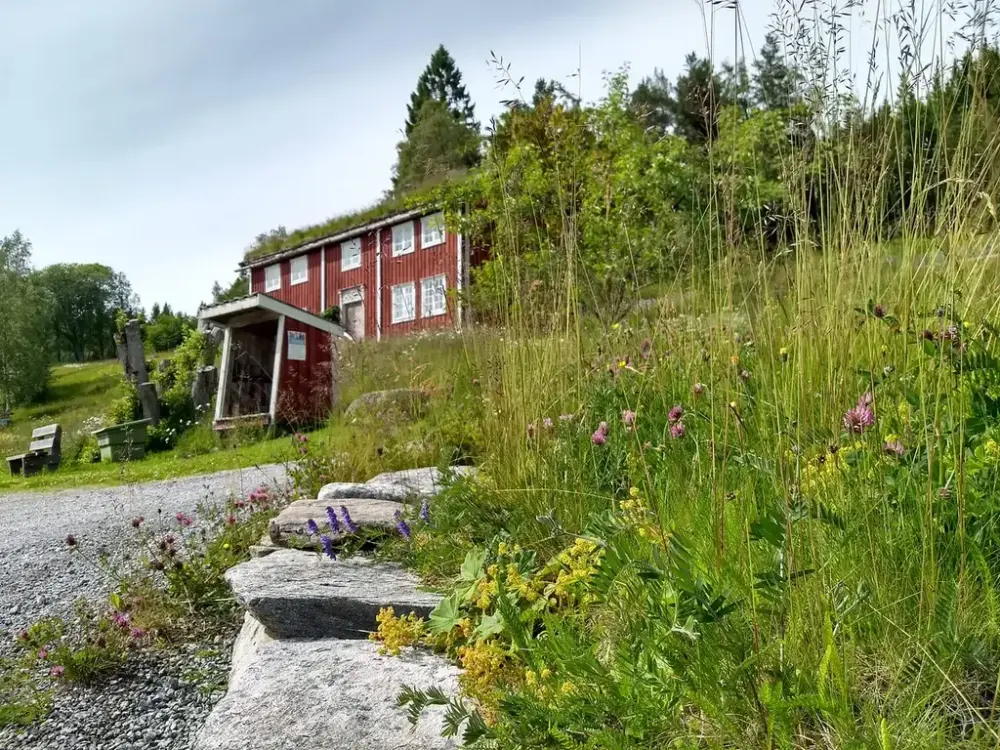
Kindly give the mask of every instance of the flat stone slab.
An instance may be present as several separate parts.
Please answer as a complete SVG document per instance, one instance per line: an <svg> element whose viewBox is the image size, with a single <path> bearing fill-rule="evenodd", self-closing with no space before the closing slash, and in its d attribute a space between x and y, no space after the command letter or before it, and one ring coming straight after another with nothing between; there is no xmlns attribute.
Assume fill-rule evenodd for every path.
<svg viewBox="0 0 1000 750"><path fill-rule="evenodd" d="M415 728L395 701L404 685L426 689L435 686L454 694L458 670L436 655L422 652L408 652L399 657L378 655L376 644L365 641L328 639L309 641L273 641L263 644L245 658L240 676L212 712L195 741L195 750L449 750L458 746L454 740L441 737L443 708L429 707Z"/></svg>
<svg viewBox="0 0 1000 750"><path fill-rule="evenodd" d="M325 485L319 492L319 499L329 505L334 500L348 498L370 498L401 502L413 498L418 499L431 498L442 490L444 485L445 476L437 467L427 467L380 474L364 483L333 483ZM448 470L460 477L469 476L475 471L474 467L466 466L455 466Z"/></svg>
<svg viewBox="0 0 1000 750"><path fill-rule="evenodd" d="M286 549L279 549L264 557L254 558L227 571L226 578L239 602L276 638L361 638L377 628L376 615L381 607L393 607L397 614L413 612L426 617L441 599L439 595L418 590L419 581L416 576L395 564L378 562L361 557L332 561L313 553Z"/></svg>
<svg viewBox="0 0 1000 750"><path fill-rule="evenodd" d="M341 506L346 507L354 523L361 528L379 528L389 530L396 528L395 513L401 510L401 503L373 498L341 498L335 499L300 500L292 503L284 509L269 524L269 538L277 546L307 542L310 536L306 526L309 520L314 520L319 528L321 534L331 534L326 508L332 506L341 525L340 535L349 533L343 520ZM319 540L314 537L311 543L316 544Z"/></svg>

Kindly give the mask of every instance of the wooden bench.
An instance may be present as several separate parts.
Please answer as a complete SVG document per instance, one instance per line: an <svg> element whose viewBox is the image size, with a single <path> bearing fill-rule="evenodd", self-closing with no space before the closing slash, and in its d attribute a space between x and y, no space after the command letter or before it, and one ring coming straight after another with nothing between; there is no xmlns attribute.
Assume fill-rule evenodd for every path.
<svg viewBox="0 0 1000 750"><path fill-rule="evenodd" d="M26 477L30 477L45 468L52 470L58 469L61 459L61 427L57 423L33 430L30 446L26 453L6 458L12 476L22 475Z"/></svg>

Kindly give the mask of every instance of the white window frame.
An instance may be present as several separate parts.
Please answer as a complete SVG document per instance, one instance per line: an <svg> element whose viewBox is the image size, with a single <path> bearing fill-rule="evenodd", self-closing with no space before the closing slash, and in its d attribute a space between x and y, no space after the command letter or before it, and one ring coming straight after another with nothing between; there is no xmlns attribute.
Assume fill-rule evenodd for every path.
<svg viewBox="0 0 1000 750"><path fill-rule="evenodd" d="M415 295L416 287L413 281L391 286L391 323L395 324L413 321L416 319L416 302ZM401 292L408 288L411 296L411 305L409 317L397 317L397 306L396 299L397 291Z"/></svg>
<svg viewBox="0 0 1000 750"><path fill-rule="evenodd" d="M361 238L355 238L341 243L341 271L347 271L357 269L362 266L362 252L363 248ZM348 248L354 249L356 246L356 256L352 253L349 257L348 252ZM351 262L347 262L350 256Z"/></svg>
<svg viewBox="0 0 1000 750"><path fill-rule="evenodd" d="M290 259L290 285L293 286L309 282L309 263L307 254Z"/></svg>
<svg viewBox="0 0 1000 750"><path fill-rule="evenodd" d="M264 272L264 291L269 292L279 290L281 289L281 262L265 267ZM272 271L275 272L275 279L271 278Z"/></svg>
<svg viewBox="0 0 1000 750"><path fill-rule="evenodd" d="M445 274L441 274L432 277L428 277L421 280L421 318L438 317L447 313L447 278ZM431 285L440 282L441 292L441 308L430 310L427 304L429 296L428 289Z"/></svg>
<svg viewBox="0 0 1000 750"><path fill-rule="evenodd" d="M415 238L414 225L413 220L392 226L392 257L397 257L412 253L415 251ZM409 237L409 246L403 245L404 230L408 231Z"/></svg>
<svg viewBox="0 0 1000 750"><path fill-rule="evenodd" d="M428 248L435 247L445 243L446 239L446 231L443 211L421 218L421 248ZM436 230L435 234L428 236L427 229L429 221L432 221Z"/></svg>

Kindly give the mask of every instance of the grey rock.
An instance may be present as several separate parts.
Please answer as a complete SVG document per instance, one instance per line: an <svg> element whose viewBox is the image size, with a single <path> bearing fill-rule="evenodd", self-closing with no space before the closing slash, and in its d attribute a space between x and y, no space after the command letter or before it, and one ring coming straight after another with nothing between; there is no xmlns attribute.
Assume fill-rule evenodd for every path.
<svg viewBox="0 0 1000 750"><path fill-rule="evenodd" d="M443 489L447 478L442 471L435 467L427 467L380 474L366 482L366 487L374 489L387 488L395 488L406 491L412 496L423 498L433 497ZM449 469L450 473L457 477L471 476L475 471L474 467L464 466L456 466Z"/></svg>
<svg viewBox="0 0 1000 750"><path fill-rule="evenodd" d="M334 500L369 498L402 503L410 497L411 493L408 488L389 485L371 486L365 483L348 483L338 482L324 485L318 494L318 499L330 505Z"/></svg>
<svg viewBox="0 0 1000 750"><path fill-rule="evenodd" d="M385 417L416 418L422 415L425 411L429 396L426 392L414 389L401 388L388 390L370 392L357 397L347 408L344 414L348 417L367 416L384 418Z"/></svg>
<svg viewBox="0 0 1000 750"><path fill-rule="evenodd" d="M378 609L391 606L400 614L413 612L426 617L441 599L438 595L417 590L418 578L396 564L375 562L358 557L345 560L331 561L316 554L292 550L280 549L265 557L250 560L227 571L226 576L237 599L276 638L321 638L330 637L357 638L375 630Z"/></svg>
<svg viewBox="0 0 1000 750"><path fill-rule="evenodd" d="M231 689L237 684L260 648L274 640L267 632L263 624L247 611L244 618L244 623L234 644L232 653L229 685Z"/></svg>
<svg viewBox="0 0 1000 750"><path fill-rule="evenodd" d="M435 655L413 651L400 657L380 656L374 643L352 640L318 640L314 641L274 641L258 648L238 681L211 714L193 745L198 750L439 750L458 747L453 740L441 737L442 715L440 708L429 708L417 726L412 728L395 699L405 685L424 689L436 686L453 693L455 689L457 670Z"/></svg>
<svg viewBox="0 0 1000 750"><path fill-rule="evenodd" d="M401 509L401 505L397 502L368 498L346 498L335 500L302 500L294 502L281 511L269 524L269 534L271 542L276 545L297 546L296 542L309 543L309 533L306 527L309 520L314 520L323 534L331 533L326 507L333 507L342 526L340 533L349 533L343 526L343 519L340 509L341 504L347 508L353 522L360 527L371 527L391 529L397 524L393 515ZM313 539L311 544L315 544L317 540Z"/></svg>

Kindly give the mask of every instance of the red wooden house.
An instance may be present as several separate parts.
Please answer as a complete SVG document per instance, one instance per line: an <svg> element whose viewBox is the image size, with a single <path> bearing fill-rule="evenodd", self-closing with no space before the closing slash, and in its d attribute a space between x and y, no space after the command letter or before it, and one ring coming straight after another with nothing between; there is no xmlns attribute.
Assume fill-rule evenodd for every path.
<svg viewBox="0 0 1000 750"><path fill-rule="evenodd" d="M353 339L409 333L418 330L462 327L462 311L452 290L460 293L468 283L470 255L467 239L446 229L442 213L424 209L403 212L345 230L278 253L247 261L242 265L250 270L250 294L261 293L319 316L334 305L340 308L340 322Z"/></svg>

